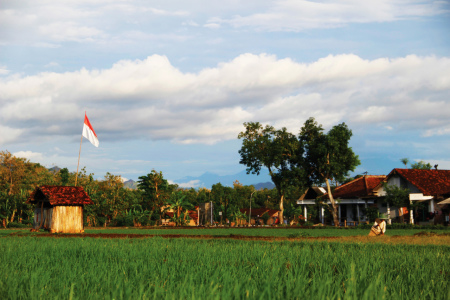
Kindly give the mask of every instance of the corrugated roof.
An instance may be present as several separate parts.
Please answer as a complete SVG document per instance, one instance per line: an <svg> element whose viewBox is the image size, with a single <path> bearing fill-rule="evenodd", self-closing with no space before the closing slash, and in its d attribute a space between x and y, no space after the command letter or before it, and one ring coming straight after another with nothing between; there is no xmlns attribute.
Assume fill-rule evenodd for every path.
<svg viewBox="0 0 450 300"><path fill-rule="evenodd" d="M334 198L355 198L371 196L373 195L373 189L379 185L386 177L385 175L366 175L361 177L360 177L340 186L336 188L332 194Z"/></svg>
<svg viewBox="0 0 450 300"><path fill-rule="evenodd" d="M45 185L36 187L27 200L27 204L34 204L44 198L44 201L48 201L52 206L59 205L65 205L69 206L76 205L88 205L93 203L88 195L82 187L64 186L54 186Z"/></svg>
<svg viewBox="0 0 450 300"><path fill-rule="evenodd" d="M408 181L416 187L425 195L433 196L437 195L450 194L450 170L432 170L410 169L399 169L394 169L388 176L392 175L397 174L402 177Z"/></svg>

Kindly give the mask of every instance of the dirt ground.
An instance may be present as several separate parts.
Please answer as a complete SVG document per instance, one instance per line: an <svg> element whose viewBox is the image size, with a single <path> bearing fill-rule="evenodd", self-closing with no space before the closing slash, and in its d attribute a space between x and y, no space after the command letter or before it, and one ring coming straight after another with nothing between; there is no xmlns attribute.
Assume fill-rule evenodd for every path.
<svg viewBox="0 0 450 300"><path fill-rule="evenodd" d="M169 239L176 239L180 238L195 239L211 240L215 239L220 240L227 239L249 241L265 241L269 242L280 241L324 241L335 242L358 243L377 243L400 244L431 245L446 245L450 246L450 233L443 233L439 234L426 232L420 232L410 236L380 236L376 237L360 236L330 237L286 237L264 236L251 236L235 234L225 235L193 235L171 234L162 234L158 235L148 234L129 234L103 233L63 234L42 233L30 234L25 234L21 232L14 232L4 237L16 236L21 237L29 236L40 238L40 237L61 238L92 238L127 239L146 238L159 237Z"/></svg>

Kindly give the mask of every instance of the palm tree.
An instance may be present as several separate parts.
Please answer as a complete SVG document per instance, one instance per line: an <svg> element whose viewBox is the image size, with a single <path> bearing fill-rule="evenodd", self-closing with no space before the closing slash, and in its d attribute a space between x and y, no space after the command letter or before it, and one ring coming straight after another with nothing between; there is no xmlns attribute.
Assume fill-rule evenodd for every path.
<svg viewBox="0 0 450 300"><path fill-rule="evenodd" d="M187 214L187 210L192 209L194 208L192 204L186 199L186 195L185 195L180 191L176 191L178 192L173 192L171 196L168 200L169 205L166 210L169 209L173 209L174 212L176 212L176 217L175 219L177 226L182 225L183 222L185 222ZM183 221L182 223L181 215L183 210L186 210Z"/></svg>
<svg viewBox="0 0 450 300"><path fill-rule="evenodd" d="M407 164L409 163L409 159L407 158L403 158L399 160L405 165L405 168L407 168Z"/></svg>

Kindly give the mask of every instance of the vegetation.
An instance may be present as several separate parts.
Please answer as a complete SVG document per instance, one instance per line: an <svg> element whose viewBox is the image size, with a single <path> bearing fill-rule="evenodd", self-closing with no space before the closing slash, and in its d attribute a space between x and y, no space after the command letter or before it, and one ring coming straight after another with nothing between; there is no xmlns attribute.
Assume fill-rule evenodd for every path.
<svg viewBox="0 0 450 300"><path fill-rule="evenodd" d="M411 168L414 169L431 170L432 167L430 163L427 163L423 161L421 161L411 164Z"/></svg>
<svg viewBox="0 0 450 300"><path fill-rule="evenodd" d="M331 210L335 226L339 226L339 221L337 212L338 208L333 198L331 189L330 180L343 182L348 175L350 171L354 171L355 167L360 164L359 158L354 153L351 147L349 147L349 141L352 135L352 132L345 123L334 126L327 134L323 133L323 127L316 122L313 118L309 118L305 123L301 130L299 137L300 148L297 157L298 161L298 165L306 171L306 175L310 183L318 184L325 182L327 189L327 194L331 204Z"/></svg>
<svg viewBox="0 0 450 300"><path fill-rule="evenodd" d="M0 246L0 298L5 299L54 298L63 299L184 299L294 299L298 298L333 299L448 299L450 295L449 277L450 267L446 262L450 259L449 245L416 245L339 242L301 241L272 242L225 240L164 239L159 237L143 239L97 239L85 238L59 239L20 237L4 237ZM292 238L306 236L299 233Z"/></svg>
<svg viewBox="0 0 450 300"><path fill-rule="evenodd" d="M125 188L121 177L110 173L106 174L102 180L94 179L94 174L88 174L84 167L78 174L78 186L82 186L95 204L84 207L85 226L142 226L155 225L164 216L161 208L170 207L176 209L177 224L182 226L187 220L187 209L191 209L198 204L212 201L216 209L214 219L220 221L219 211L223 212L223 221L236 219L243 220L248 219L247 215L240 216L239 209L250 206L250 196L254 192L251 204L253 208L265 207L270 208L277 208L277 189L267 189L259 190L256 194L254 186L245 186L236 181L231 188L218 184L213 185L212 189L183 189L174 184L169 184L161 172L153 170L148 174L139 178L137 190ZM49 169L25 159L16 157L7 151L2 151L0 155L0 227L19 227L30 226L33 222L33 206L25 204L27 199L32 191L39 185L74 185L76 174L71 172L66 168L55 168ZM286 190L287 203L294 203L302 191L297 187L291 187Z"/></svg>
<svg viewBox="0 0 450 300"><path fill-rule="evenodd" d="M427 170L431 170L432 166L430 163L427 163L422 160L411 164L411 169L418 169ZM409 162L409 159L407 158L403 158L399 160L405 165L405 167L406 169ZM438 165L434 166L437 168Z"/></svg>
<svg viewBox="0 0 450 300"><path fill-rule="evenodd" d="M272 126L267 125L264 127L258 122L244 123L245 130L238 135L238 139L243 139L243 143L239 153L241 157L240 163L246 165L248 174L250 173L259 175L262 167L267 168L278 193L280 214L279 215L280 222L283 224L284 202L286 191L290 186L301 185L299 173L302 170L292 166L299 145L295 135L289 133L284 127L278 131Z"/></svg>

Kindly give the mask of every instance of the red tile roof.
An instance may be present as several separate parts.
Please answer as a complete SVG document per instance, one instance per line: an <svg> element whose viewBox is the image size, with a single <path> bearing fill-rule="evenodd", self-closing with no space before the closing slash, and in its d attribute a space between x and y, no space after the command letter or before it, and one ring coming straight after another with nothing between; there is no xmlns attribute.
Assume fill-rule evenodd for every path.
<svg viewBox="0 0 450 300"><path fill-rule="evenodd" d="M195 211L193 211L189 210L188 212L190 219L195 220L195 221L198 220L198 213ZM174 212L167 211L163 213L170 218L173 218L175 214Z"/></svg>
<svg viewBox="0 0 450 300"><path fill-rule="evenodd" d="M393 169L388 176L397 174L402 177L408 181L416 187L425 195L433 196L437 195L450 194L450 170L432 170L410 169Z"/></svg>
<svg viewBox="0 0 450 300"><path fill-rule="evenodd" d="M38 202L43 198L47 201L53 206L58 205L58 206L63 205L69 206L78 205L88 205L93 203L88 195L82 187L64 186L56 186L42 185L44 186L37 187L31 194L27 201L28 204L34 204Z"/></svg>
<svg viewBox="0 0 450 300"><path fill-rule="evenodd" d="M334 198L356 198L369 196L373 196L373 189L379 185L381 181L382 181L387 177L384 175L365 175L347 183L340 186L336 187L333 193L332 193Z"/></svg>
<svg viewBox="0 0 450 300"><path fill-rule="evenodd" d="M261 216L265 213L268 212L266 213L270 216L272 216L278 213L279 211L274 209L264 208L252 208L251 211L251 216L254 217ZM244 213L248 215L249 211L249 208L244 208L239 210L243 213Z"/></svg>

